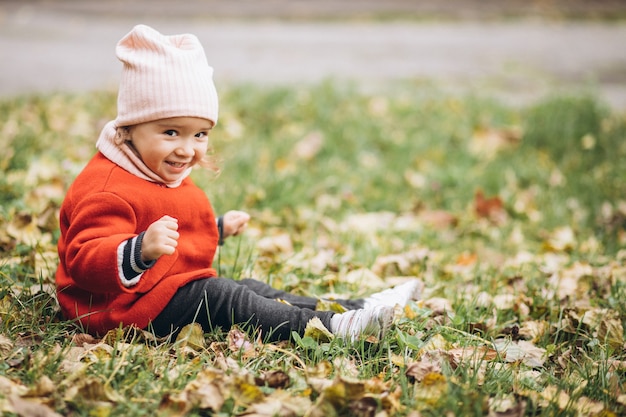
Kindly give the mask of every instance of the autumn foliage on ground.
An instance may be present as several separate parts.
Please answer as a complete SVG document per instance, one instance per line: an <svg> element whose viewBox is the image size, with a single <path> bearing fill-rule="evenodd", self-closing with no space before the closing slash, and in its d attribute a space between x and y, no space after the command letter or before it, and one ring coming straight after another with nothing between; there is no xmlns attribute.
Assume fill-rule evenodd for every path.
<svg viewBox="0 0 626 417"><path fill-rule="evenodd" d="M319 308L339 308L332 298L362 296L418 276L427 285L422 299L396 311L394 326L382 340L369 339L350 345L334 338L319 323L311 322L305 337L294 336L289 342L271 343L244 326L204 333L191 325L175 340L158 338L137 328L120 328L99 339L60 317L54 294L58 208L71 181L95 151L94 144L102 124L115 117L115 96L109 92L72 96L20 97L0 102L0 200L0 409L4 415L33 416L190 416L197 415L284 416L614 416L626 414L624 322L626 318L626 119L587 95L549 97L525 108L513 108L482 97L452 97L425 85L405 85L382 92L363 93L346 86L326 83L304 89L238 87L222 91L220 123L210 137L222 174L197 171L192 175L212 199L217 212L243 208L254 218L246 235L229 239L214 261L222 276L252 277L299 294L317 295L332 300Z"/></svg>

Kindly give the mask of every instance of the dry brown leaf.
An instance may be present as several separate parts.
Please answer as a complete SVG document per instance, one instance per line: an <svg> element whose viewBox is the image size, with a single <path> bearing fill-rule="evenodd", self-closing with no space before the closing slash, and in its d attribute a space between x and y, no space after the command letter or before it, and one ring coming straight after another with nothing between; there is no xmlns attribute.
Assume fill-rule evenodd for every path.
<svg viewBox="0 0 626 417"><path fill-rule="evenodd" d="M13 351L14 345L12 341L4 335L0 334L0 358L2 359L6 359L10 354Z"/></svg>
<svg viewBox="0 0 626 417"><path fill-rule="evenodd" d="M95 377L89 376L83 379L75 381L73 386L72 384L65 393L64 399L69 402L78 403L85 402L94 405L102 403L114 403L126 400L123 397L113 390L110 386L103 384L101 380Z"/></svg>
<svg viewBox="0 0 626 417"><path fill-rule="evenodd" d="M378 403L376 399L370 396L364 396L355 400L354 400L349 403L347 408L350 416L361 417L374 417L378 408Z"/></svg>
<svg viewBox="0 0 626 417"><path fill-rule="evenodd" d="M428 358L409 364L405 373L407 377L412 378L417 382L421 382L427 374L434 373L441 373L442 371L441 365L438 361Z"/></svg>
<svg viewBox="0 0 626 417"><path fill-rule="evenodd" d="M531 342L521 340L519 341L513 341L505 339L498 339L494 342L494 346L497 351L506 362L520 362L532 368L542 367L546 359L547 353L545 349L537 347Z"/></svg>
<svg viewBox="0 0 626 417"><path fill-rule="evenodd" d="M220 382L206 382L197 378L189 383L185 388L186 400L198 408L205 410L212 410L215 412L219 412L224 404L225 400L224 396L220 387Z"/></svg>
<svg viewBox="0 0 626 417"><path fill-rule="evenodd" d="M22 417L63 417L57 413L47 406L40 403L35 400L29 400L23 399L18 396L10 396L9 401L13 409L13 412Z"/></svg>
<svg viewBox="0 0 626 417"><path fill-rule="evenodd" d="M52 381L48 376L44 375L39 378L35 385L30 387L26 396L31 397L44 397L49 395L56 391L56 387L53 381Z"/></svg>
<svg viewBox="0 0 626 417"><path fill-rule="evenodd" d="M265 385L271 388L277 388L284 389L288 387L290 383L290 378L288 374L281 370L271 370L263 373L256 381L258 385Z"/></svg>
<svg viewBox="0 0 626 417"><path fill-rule="evenodd" d="M84 346L85 344L90 345L92 345L100 342L100 339L96 339L96 338L89 334L83 333L77 333L73 335L72 334L71 343L73 344L80 347Z"/></svg>
<svg viewBox="0 0 626 417"><path fill-rule="evenodd" d="M486 361L492 361L498 359L500 356L497 350L486 346L466 346L464 347L453 348L447 351L447 352L457 364L468 361L474 363Z"/></svg>
<svg viewBox="0 0 626 417"><path fill-rule="evenodd" d="M20 397L26 395L28 391L28 388L20 384L14 382L8 378L4 376L0 375L0 393L5 397L16 396Z"/></svg>
<svg viewBox="0 0 626 417"><path fill-rule="evenodd" d="M498 225L504 224L508 218L507 212L505 210L503 201L498 196L492 197L486 197L482 190L476 190L474 198L474 212L477 217L486 219Z"/></svg>
<svg viewBox="0 0 626 417"><path fill-rule="evenodd" d="M624 335L621 317L618 311L606 309L593 309L588 311L583 315L582 322L590 328L592 335L598 339L602 343L608 343L611 348L616 349L621 349L624 345Z"/></svg>
<svg viewBox="0 0 626 417"><path fill-rule="evenodd" d="M182 417L186 416L193 406L185 392L173 394L167 393L163 396L158 408L158 417Z"/></svg>
<svg viewBox="0 0 626 417"><path fill-rule="evenodd" d="M488 417L524 417L527 405L526 401L517 399L513 394L504 394L489 399L489 410Z"/></svg>
<svg viewBox="0 0 626 417"><path fill-rule="evenodd" d="M238 327L234 326L228 333L227 340L228 338L228 347L230 351L242 355L243 358L250 358L258 356L256 349L253 343L249 341L248 335Z"/></svg>
<svg viewBox="0 0 626 417"><path fill-rule="evenodd" d="M521 337L530 341L534 343L540 340L546 333L550 329L550 325L547 321L541 320L537 321L531 320L527 320L522 323L518 333Z"/></svg>

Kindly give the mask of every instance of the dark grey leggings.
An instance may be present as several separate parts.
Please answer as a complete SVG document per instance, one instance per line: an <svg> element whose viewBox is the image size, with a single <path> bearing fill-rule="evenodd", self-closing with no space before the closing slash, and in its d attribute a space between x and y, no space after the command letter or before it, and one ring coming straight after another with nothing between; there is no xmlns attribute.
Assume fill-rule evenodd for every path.
<svg viewBox="0 0 626 417"><path fill-rule="evenodd" d="M314 311L318 298L300 296L276 289L262 282L252 279L235 280L224 278L210 278L194 281L179 289L165 309L152 321L150 329L158 336L176 335L185 325L195 322L201 325L206 332L218 327L228 330L234 323L261 330L263 338L271 340L288 340L293 330L302 336L308 321L314 317L318 317L326 327L330 329L330 320L334 313L325 311ZM363 308L363 299L336 301L348 309ZM290 305L275 300L280 299L287 301Z"/></svg>

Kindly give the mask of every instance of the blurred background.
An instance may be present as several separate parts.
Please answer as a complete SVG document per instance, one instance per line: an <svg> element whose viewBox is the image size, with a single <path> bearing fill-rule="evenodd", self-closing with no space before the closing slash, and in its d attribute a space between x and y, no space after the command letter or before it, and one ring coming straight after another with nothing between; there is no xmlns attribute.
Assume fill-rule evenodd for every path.
<svg viewBox="0 0 626 417"><path fill-rule="evenodd" d="M329 79L351 81L367 88L401 80L434 83L444 89L492 94L512 104L525 104L551 91L581 89L597 91L603 100L616 109L626 110L626 0L453 0L439 1L417 0L315 0L191 0L182 2L149 0L1 0L0 5L0 98L28 93L116 88L120 67L113 50L116 42L137 23L148 24L166 34L189 32L196 34L204 45L219 87L227 83L288 84L307 84Z"/></svg>

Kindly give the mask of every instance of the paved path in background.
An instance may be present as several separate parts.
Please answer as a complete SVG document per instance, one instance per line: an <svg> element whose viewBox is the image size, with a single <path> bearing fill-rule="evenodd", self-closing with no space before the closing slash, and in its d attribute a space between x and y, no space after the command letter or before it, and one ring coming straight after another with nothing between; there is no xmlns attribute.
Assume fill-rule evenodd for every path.
<svg viewBox="0 0 626 417"><path fill-rule="evenodd" d="M107 2L81 2L94 7L79 10L46 7L47 2L0 3L0 98L25 93L62 90L79 91L116 87L121 65L114 55L115 44L137 22L147 23L167 34L190 32L198 35L214 68L217 85L242 82L286 84L317 82L324 79L351 80L369 87L395 80L409 79L433 81L446 88L460 91L477 90L496 95L511 102L525 103L555 89L571 90L593 85L608 103L620 110L626 109L626 23L605 24L589 21L506 20L483 22L477 20L376 22L355 20L341 21L208 18L206 14L191 15L159 14L117 13L105 13L96 6Z"/></svg>

